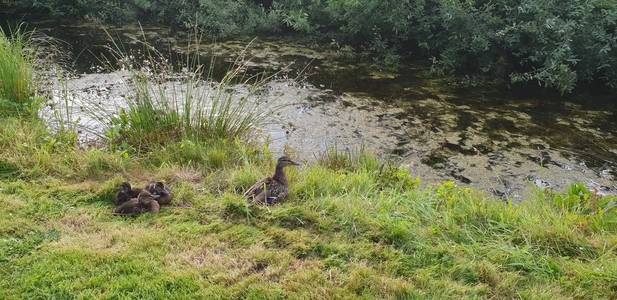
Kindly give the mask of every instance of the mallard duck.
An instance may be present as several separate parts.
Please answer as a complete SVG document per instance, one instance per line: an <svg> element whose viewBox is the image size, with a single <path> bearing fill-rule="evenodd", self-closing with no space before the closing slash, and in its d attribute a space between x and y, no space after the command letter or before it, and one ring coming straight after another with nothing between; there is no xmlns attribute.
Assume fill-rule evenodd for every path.
<svg viewBox="0 0 617 300"><path fill-rule="evenodd" d="M137 198L142 189L138 188L132 188L130 183L126 182L124 182L120 185L120 189L119 191L116 195L115 201L115 205L118 206L134 198Z"/></svg>
<svg viewBox="0 0 617 300"><path fill-rule="evenodd" d="M114 211L114 215L131 216L140 214L145 212L158 213L160 210L160 205L150 193L146 191L141 191L137 197L125 202L117 207Z"/></svg>
<svg viewBox="0 0 617 300"><path fill-rule="evenodd" d="M273 176L262 179L255 184L244 193L245 197L257 203L269 205L283 201L288 195L288 181L285 173L284 168L291 165L296 166L301 165L298 163L285 156L283 156L278 159L275 172Z"/></svg>
<svg viewBox="0 0 617 300"><path fill-rule="evenodd" d="M161 205L166 205L171 203L173 196L172 191L161 182L150 182L144 189L151 193L155 200Z"/></svg>

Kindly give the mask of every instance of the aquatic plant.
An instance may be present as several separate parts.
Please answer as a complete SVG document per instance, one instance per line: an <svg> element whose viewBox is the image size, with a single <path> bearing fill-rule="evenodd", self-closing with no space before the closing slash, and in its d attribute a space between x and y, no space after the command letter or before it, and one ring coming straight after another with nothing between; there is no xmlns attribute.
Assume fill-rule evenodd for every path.
<svg viewBox="0 0 617 300"><path fill-rule="evenodd" d="M420 179L413 177L408 171L401 168L393 161L389 161L384 159L380 160L363 146L352 149L341 150L335 146L328 148L317 156L316 163L328 169L335 170L342 172L366 172L375 178L375 185L371 188L380 189L399 189L402 191L415 188L420 185Z"/></svg>
<svg viewBox="0 0 617 300"><path fill-rule="evenodd" d="M344 169L347 170L355 170L365 168L374 168L379 166L380 162L366 150L364 146L352 148L341 149L336 146L326 146L326 150L319 153L316 157L317 163L331 169L340 170Z"/></svg>
<svg viewBox="0 0 617 300"><path fill-rule="evenodd" d="M21 115L35 113L35 98L34 65L36 58L36 49L31 42L32 32L25 31L20 25L9 32L6 32L0 28L0 114L5 115L12 115L16 114Z"/></svg>

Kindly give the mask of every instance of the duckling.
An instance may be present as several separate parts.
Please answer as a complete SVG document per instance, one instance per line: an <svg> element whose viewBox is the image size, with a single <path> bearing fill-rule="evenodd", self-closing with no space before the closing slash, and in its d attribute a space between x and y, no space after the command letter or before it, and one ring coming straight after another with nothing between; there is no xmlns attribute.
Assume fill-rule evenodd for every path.
<svg viewBox="0 0 617 300"><path fill-rule="evenodd" d="M151 193L156 201L161 205L166 205L171 203L173 196L172 191L161 182L150 182L144 189Z"/></svg>
<svg viewBox="0 0 617 300"><path fill-rule="evenodd" d="M142 208L143 212L157 213L160 211L160 207L159 203L153 195L147 192L142 192L138 198L139 203Z"/></svg>
<svg viewBox="0 0 617 300"><path fill-rule="evenodd" d="M138 188L132 188L130 183L126 182L123 182L120 186L120 190L117 194L115 200L116 207L134 198L137 198L142 189Z"/></svg>
<svg viewBox="0 0 617 300"><path fill-rule="evenodd" d="M295 166L299 166L300 164L292 160L286 156L283 156L278 159L275 172L273 176L262 179L255 184L244 193L244 197L245 197L257 203L271 205L285 200L288 195L288 181L285 173L284 168L291 165Z"/></svg>
<svg viewBox="0 0 617 300"><path fill-rule="evenodd" d="M138 198L134 198L124 203L116 208L113 213L114 215L131 216L137 215L146 212L157 213L160 211L160 207L158 203L150 193L146 191L139 192Z"/></svg>

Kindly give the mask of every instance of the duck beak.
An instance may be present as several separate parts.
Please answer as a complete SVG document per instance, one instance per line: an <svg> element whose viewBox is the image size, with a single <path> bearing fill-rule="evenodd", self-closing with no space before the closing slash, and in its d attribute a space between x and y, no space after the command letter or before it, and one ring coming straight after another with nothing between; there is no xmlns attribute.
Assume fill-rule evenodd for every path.
<svg viewBox="0 0 617 300"><path fill-rule="evenodd" d="M301 164L297 162L290 160L290 163L295 166L300 166Z"/></svg>

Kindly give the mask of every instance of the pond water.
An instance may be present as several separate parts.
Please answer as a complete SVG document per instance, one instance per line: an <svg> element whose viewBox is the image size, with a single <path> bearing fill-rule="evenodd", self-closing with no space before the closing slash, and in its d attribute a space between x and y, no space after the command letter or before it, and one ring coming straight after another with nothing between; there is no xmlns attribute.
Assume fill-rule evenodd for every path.
<svg viewBox="0 0 617 300"><path fill-rule="evenodd" d="M274 153L290 147L301 157L309 160L328 147L335 147L339 150L365 148L385 158L396 160L428 184L451 180L478 188L502 198L519 200L536 187L564 190L570 183L581 182L602 194L615 194L617 190L617 100L608 96L580 96L567 99L556 96L527 96L532 93L500 91L478 87L458 88L444 80L428 77L425 68L413 63L404 64L398 74L373 72L369 62L347 59L327 47L285 39L260 38L253 41L246 51L251 58L250 72L279 72L277 78L268 84L263 96L267 105L283 106L263 130ZM96 24L60 24L52 22L38 21L31 24L39 32L63 41L60 46L70 54L62 60L77 76L67 82L68 89L84 101L92 101L108 105L110 111L118 107L114 103L127 96L121 73L101 71L96 58L108 42L107 34ZM239 40L219 43L203 43L199 48L204 57L217 56L213 73L216 80L251 40ZM168 28L144 26L143 35L160 49L175 54L184 52L188 35ZM139 26L108 27L110 33L130 46L142 33Z"/></svg>

